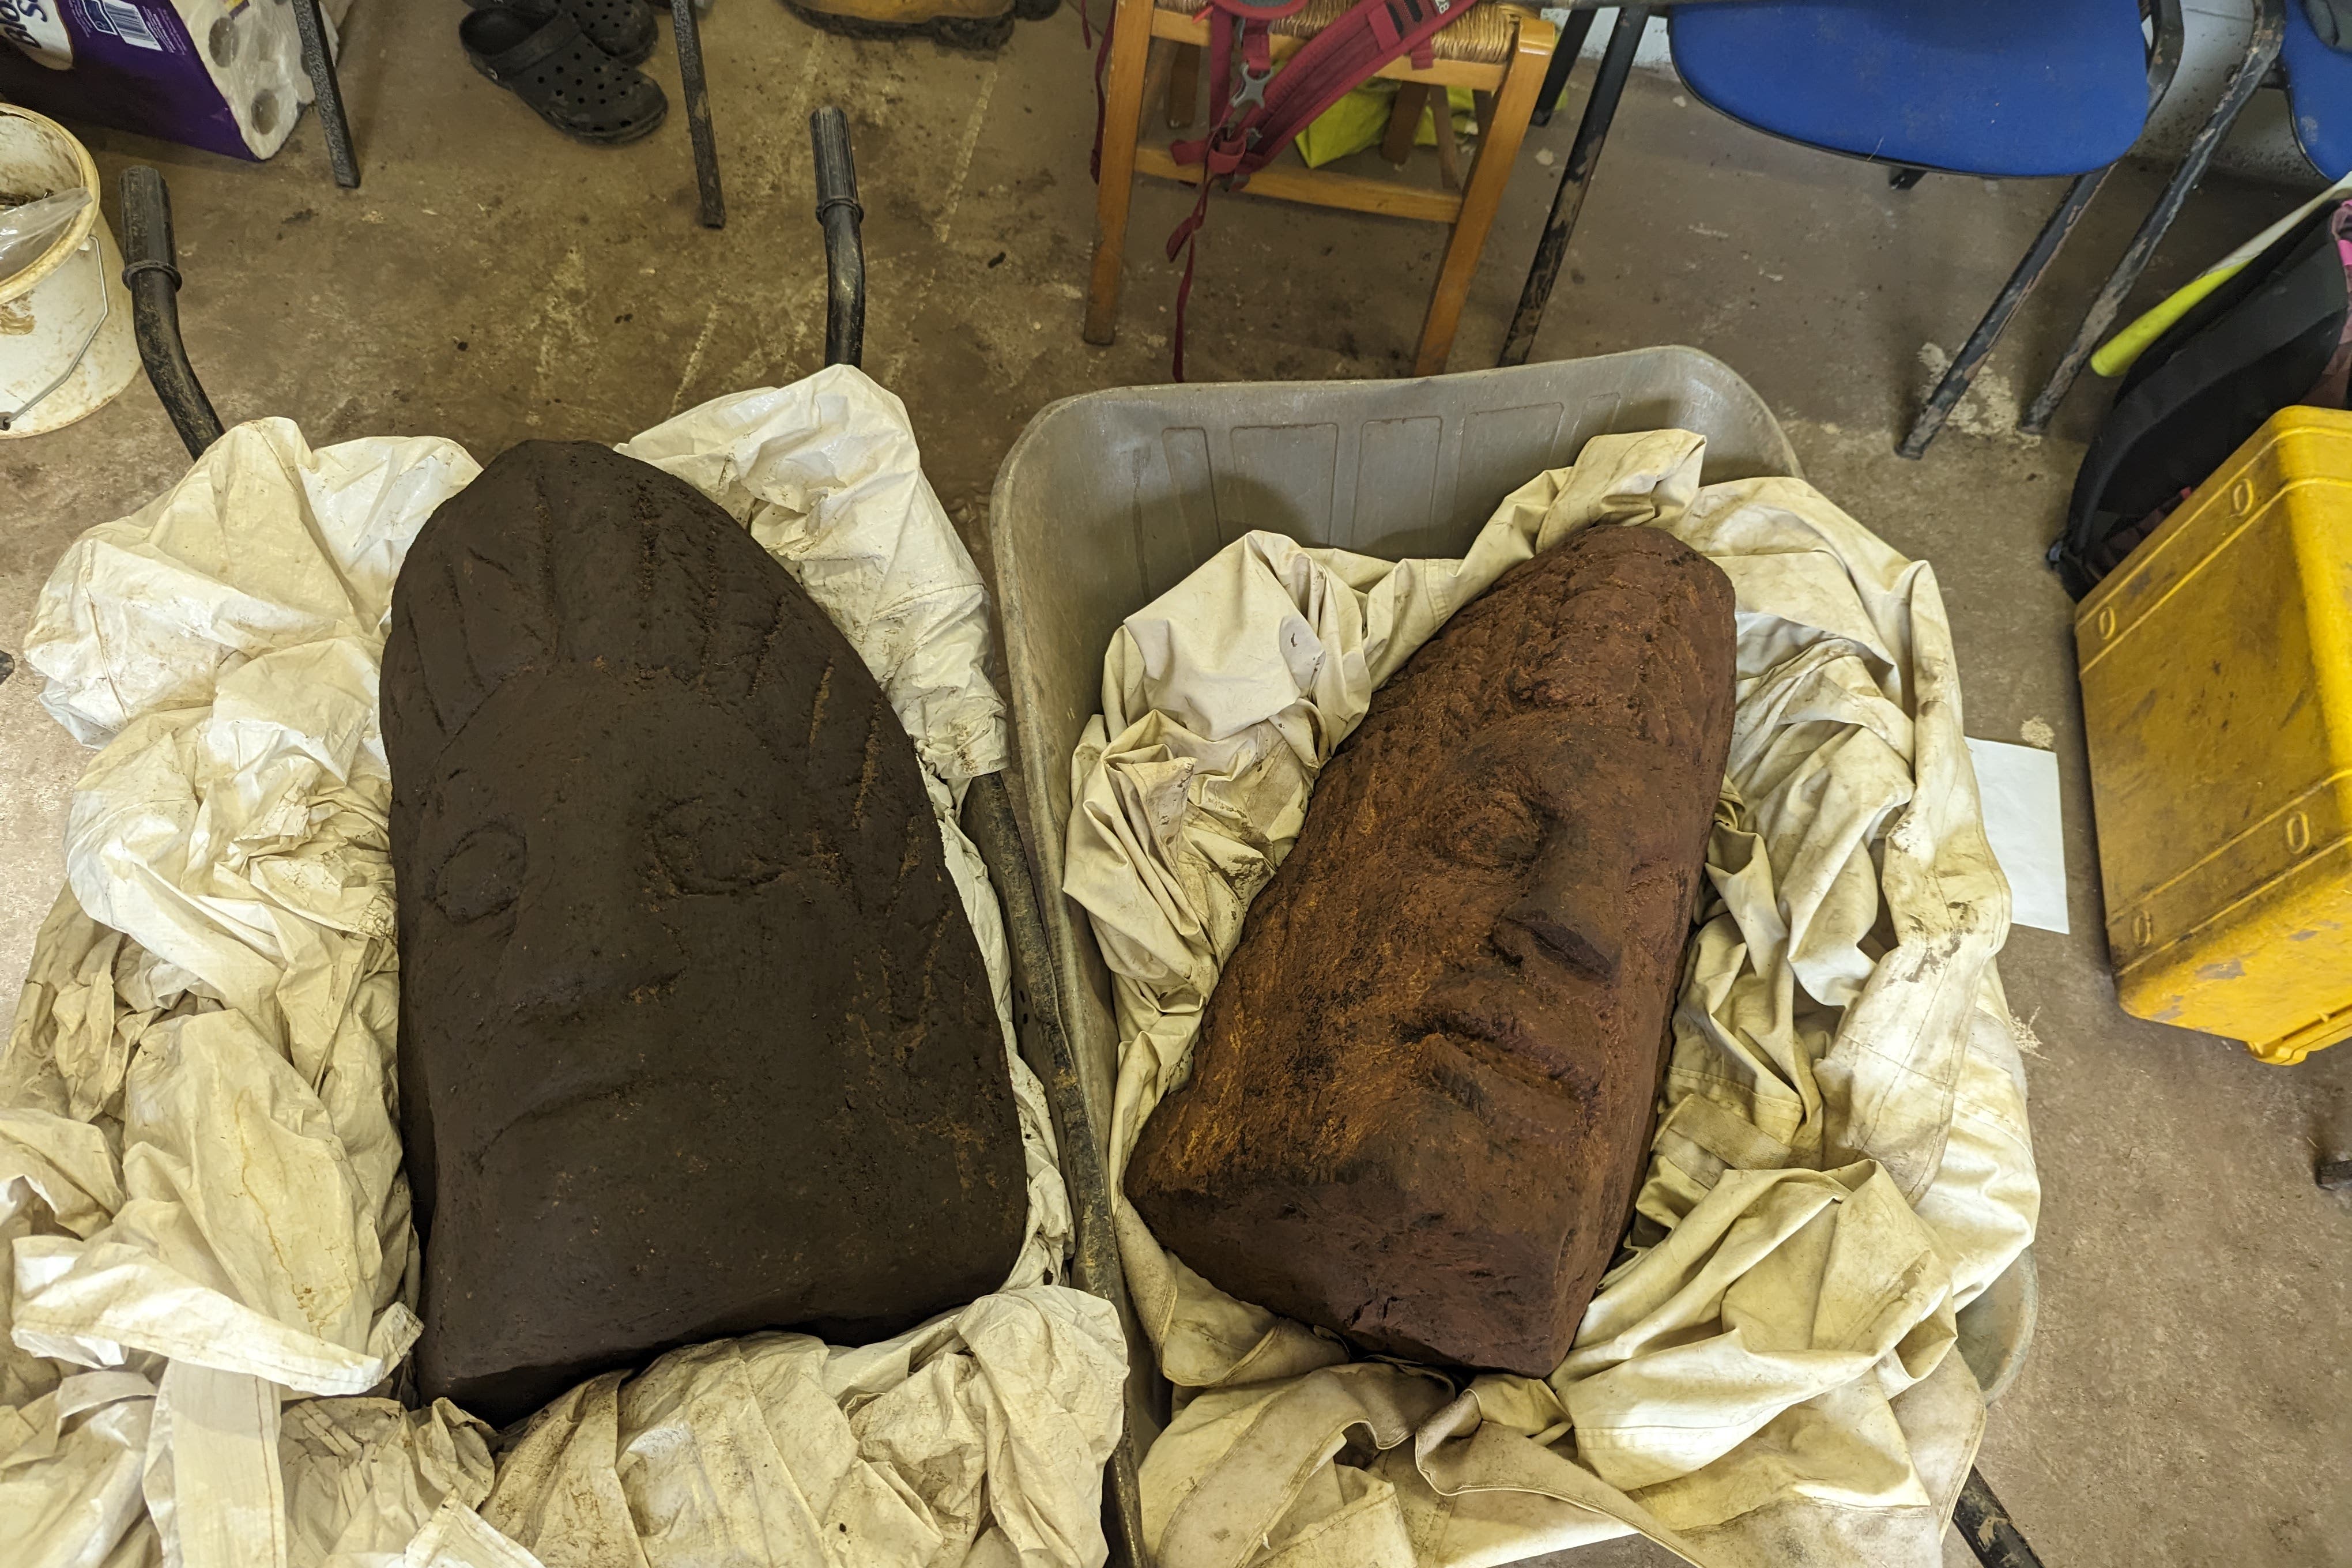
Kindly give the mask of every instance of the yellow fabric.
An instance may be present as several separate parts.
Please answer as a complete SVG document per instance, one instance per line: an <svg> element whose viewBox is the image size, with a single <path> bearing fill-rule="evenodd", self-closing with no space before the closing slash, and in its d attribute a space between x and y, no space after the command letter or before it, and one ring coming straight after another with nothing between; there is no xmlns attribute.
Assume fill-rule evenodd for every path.
<svg viewBox="0 0 2352 1568"><path fill-rule="evenodd" d="M2285 232L2328 203L2352 194L2352 177L2334 185L2274 223L2116 333L2095 353L2090 363L2095 374L2110 378L2123 375L2147 348L2198 303L2235 275Z"/></svg>
<svg viewBox="0 0 2352 1568"><path fill-rule="evenodd" d="M1295 142L1300 155L1310 168L1318 167L1378 145L1384 134L1398 86L1393 81L1379 80L1356 88L1312 121ZM1465 87L1447 88L1448 103L1457 136L1475 135L1476 123L1472 91ZM1415 135L1415 145L1433 146L1436 141L1433 110L1424 107Z"/></svg>

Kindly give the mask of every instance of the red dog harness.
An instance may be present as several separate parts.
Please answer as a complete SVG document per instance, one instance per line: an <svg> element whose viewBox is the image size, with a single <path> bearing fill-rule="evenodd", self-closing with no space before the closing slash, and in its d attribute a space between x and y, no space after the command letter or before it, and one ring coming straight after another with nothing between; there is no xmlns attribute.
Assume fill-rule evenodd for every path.
<svg viewBox="0 0 2352 1568"><path fill-rule="evenodd" d="M1184 316L1192 276L1194 241L1202 224L1212 186L1243 189L1250 175L1281 155L1315 118L1396 58L1410 56L1417 69L1433 64L1430 40L1437 31L1465 16L1477 0L1362 0L1307 42L1277 74L1273 68L1270 23L1303 9L1308 0L1208 0L1212 131L1203 138L1176 142L1170 150L1175 163L1203 170L1194 210L1170 237L1166 251L1171 262L1182 252L1186 261L1177 297L1173 376L1183 381Z"/></svg>

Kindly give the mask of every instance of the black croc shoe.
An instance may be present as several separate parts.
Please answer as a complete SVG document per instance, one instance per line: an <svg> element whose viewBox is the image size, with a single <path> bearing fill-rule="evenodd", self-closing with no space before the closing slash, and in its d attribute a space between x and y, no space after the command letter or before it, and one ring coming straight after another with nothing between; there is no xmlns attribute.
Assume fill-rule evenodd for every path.
<svg viewBox="0 0 2352 1568"><path fill-rule="evenodd" d="M624 66L639 65L651 56L658 37L658 21L641 0L554 0L561 9L570 14L595 47ZM512 0L467 0L475 10L512 4ZM517 7L528 13L544 16L548 0L539 0L536 5L526 3Z"/></svg>
<svg viewBox="0 0 2352 1568"><path fill-rule="evenodd" d="M558 130L587 143L612 145L633 142L653 132L666 117L667 100L657 84L632 67L615 61L594 45L570 11L551 6L534 12L513 6L495 5L470 12L459 24L459 37L468 59L484 77L509 89Z"/></svg>

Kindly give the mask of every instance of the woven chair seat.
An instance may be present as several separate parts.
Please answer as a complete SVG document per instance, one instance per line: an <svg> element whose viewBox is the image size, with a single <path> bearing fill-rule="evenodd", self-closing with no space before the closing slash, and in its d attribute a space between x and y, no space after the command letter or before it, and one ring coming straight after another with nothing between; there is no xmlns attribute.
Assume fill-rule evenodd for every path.
<svg viewBox="0 0 2352 1568"><path fill-rule="evenodd" d="M1499 66L1509 59L1515 30L1513 16L1504 6L1478 0L1468 15L1441 29L1430 41L1434 58ZM1303 9L1268 24L1273 34L1300 37L1313 37L1353 7L1354 0L1309 0ZM1207 0L1155 0L1156 7L1194 16L1207 7Z"/></svg>

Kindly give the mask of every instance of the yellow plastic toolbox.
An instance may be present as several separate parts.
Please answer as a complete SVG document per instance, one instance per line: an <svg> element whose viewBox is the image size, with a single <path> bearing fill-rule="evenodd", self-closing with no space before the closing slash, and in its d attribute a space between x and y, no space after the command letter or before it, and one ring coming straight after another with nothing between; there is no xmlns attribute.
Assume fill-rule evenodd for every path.
<svg viewBox="0 0 2352 1568"><path fill-rule="evenodd" d="M2077 647L2111 950L2123 1006L2140 1016L2238 1038L2263 1060L2287 1065L2352 1033L2352 413L2294 405L2276 413L2077 609Z"/></svg>

